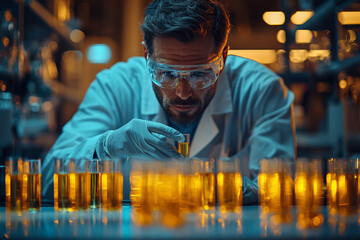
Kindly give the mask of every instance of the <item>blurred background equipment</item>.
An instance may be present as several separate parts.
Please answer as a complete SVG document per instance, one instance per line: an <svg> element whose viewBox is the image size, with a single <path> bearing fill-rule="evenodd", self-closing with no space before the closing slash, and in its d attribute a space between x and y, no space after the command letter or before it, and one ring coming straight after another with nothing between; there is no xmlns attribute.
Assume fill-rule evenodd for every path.
<svg viewBox="0 0 360 240"><path fill-rule="evenodd" d="M7 157L15 155L32 158L43 158L60 133L63 126L76 111L88 87L99 71L112 65L118 61L124 61L133 56L142 56L142 36L139 26L142 20L144 10L151 0L8 0L0 2L0 109L1 113L0 166ZM295 95L295 110L298 152L298 156L311 157L316 156L322 159L358 155L360 151L360 46L360 2L356 0L263 0L244 1L221 0L230 11L232 29L229 37L230 53L258 61L279 74Z"/></svg>

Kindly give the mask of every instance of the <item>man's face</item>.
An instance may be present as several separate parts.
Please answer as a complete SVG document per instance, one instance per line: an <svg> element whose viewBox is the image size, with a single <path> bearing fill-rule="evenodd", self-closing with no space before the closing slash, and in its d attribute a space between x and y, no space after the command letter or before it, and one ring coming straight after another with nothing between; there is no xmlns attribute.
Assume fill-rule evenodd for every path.
<svg viewBox="0 0 360 240"><path fill-rule="evenodd" d="M190 124L196 121L202 114L214 96L217 84L217 81L212 85L204 89L199 90L191 88L187 79L185 78L180 78L177 86L173 89L168 89L162 88L153 83L153 88L160 104L170 119L179 124ZM184 43L173 38L154 37L153 42L153 48L154 50L152 56L156 62L165 64L178 65L195 65L208 63L219 55L215 50L214 39L210 33L206 38L193 41L188 43Z"/></svg>

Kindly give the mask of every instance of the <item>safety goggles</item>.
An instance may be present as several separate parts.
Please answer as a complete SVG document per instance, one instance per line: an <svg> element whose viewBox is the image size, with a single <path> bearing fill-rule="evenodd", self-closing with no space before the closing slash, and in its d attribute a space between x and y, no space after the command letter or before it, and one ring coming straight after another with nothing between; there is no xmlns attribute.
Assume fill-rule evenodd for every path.
<svg viewBox="0 0 360 240"><path fill-rule="evenodd" d="M196 65L173 65L158 63L149 55L147 57L147 68L150 74L152 81L158 86L162 88L171 89L175 88L179 83L179 79L187 79L189 85L194 89L203 89L208 87L215 83L223 67L223 56L221 55L211 62L206 64Z"/></svg>

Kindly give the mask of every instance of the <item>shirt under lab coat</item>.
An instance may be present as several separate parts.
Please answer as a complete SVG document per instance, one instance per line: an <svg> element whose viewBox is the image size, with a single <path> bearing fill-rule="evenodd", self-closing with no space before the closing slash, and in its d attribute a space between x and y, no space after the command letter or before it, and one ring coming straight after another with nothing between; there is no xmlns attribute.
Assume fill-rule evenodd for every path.
<svg viewBox="0 0 360 240"><path fill-rule="evenodd" d="M192 140L190 148L190 157L212 158L227 157L238 157L241 161L241 171L248 183L244 183L244 195L248 184L251 192L256 185L256 176L259 170L259 161L263 158L286 157L294 158L295 137L292 107L294 96L292 92L288 90L279 76L257 62L247 59L231 55L227 58L225 68L218 80L216 92L213 99L202 115ZM167 119L154 93L146 68L145 59L141 57L134 57L125 62L119 62L110 68L100 72L90 86L83 100L74 116L64 127L61 134L43 162L43 198L53 200L53 184L54 162L56 158L93 158L97 142L106 131L120 128L132 119L137 118L167 124ZM124 167L124 199L128 198L129 185L128 176L129 166L127 162ZM253 202L255 196L251 196L248 202ZM255 179L251 184L249 179ZM244 204L248 201L244 197Z"/></svg>

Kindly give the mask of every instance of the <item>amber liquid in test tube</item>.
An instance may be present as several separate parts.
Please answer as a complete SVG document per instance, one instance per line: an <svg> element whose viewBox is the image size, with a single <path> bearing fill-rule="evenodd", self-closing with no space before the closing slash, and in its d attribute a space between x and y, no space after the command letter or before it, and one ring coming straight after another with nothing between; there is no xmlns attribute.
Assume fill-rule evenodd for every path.
<svg viewBox="0 0 360 240"><path fill-rule="evenodd" d="M268 179L270 174L270 170L269 166L270 160L268 159L262 159L260 162L260 172L258 175L259 196L260 204L264 213L268 213L269 211L269 196L268 183Z"/></svg>
<svg viewBox="0 0 360 240"><path fill-rule="evenodd" d="M136 160L132 160L132 167L130 175L130 184L131 188L130 195L131 204L133 208L132 217L133 221L138 225L147 225L153 223L153 213L156 208L157 200L157 176L156 172L158 165L156 161Z"/></svg>
<svg viewBox="0 0 360 240"><path fill-rule="evenodd" d="M183 134L185 138L185 141L183 142L178 142L178 152L184 156L185 158L189 157L190 149L190 134Z"/></svg>
<svg viewBox="0 0 360 240"><path fill-rule="evenodd" d="M170 162L162 163L161 166L158 189L159 191L159 208L161 217L161 221L164 226L172 228L180 226L183 222L183 218L180 203L181 205L181 183L180 185L181 177L181 163L174 161L168 161Z"/></svg>
<svg viewBox="0 0 360 240"><path fill-rule="evenodd" d="M87 159L70 159L69 166L69 189L70 187L69 194L69 198L71 205L72 210L88 210L90 203L90 174L88 171L88 165L89 163Z"/></svg>
<svg viewBox="0 0 360 240"><path fill-rule="evenodd" d="M202 185L203 190L202 193L202 207L206 210L207 210L215 208L215 182L214 163L214 159L211 158L206 160L202 159L201 166L202 170L200 174Z"/></svg>
<svg viewBox="0 0 360 240"><path fill-rule="evenodd" d="M90 208L97 208L101 207L101 160L97 159L93 159L89 160L90 183Z"/></svg>
<svg viewBox="0 0 360 240"><path fill-rule="evenodd" d="M63 211L70 210L71 208L71 204L69 198L69 183L68 178L69 178L68 174L63 172L58 172L60 173L55 173L53 178L54 188L54 207L56 211Z"/></svg>
<svg viewBox="0 0 360 240"><path fill-rule="evenodd" d="M240 172L240 163L238 158L232 159L218 159L217 164L218 167L217 182L218 191L217 192L219 205L222 212L240 212L242 205L242 178Z"/></svg>
<svg viewBox="0 0 360 240"><path fill-rule="evenodd" d="M22 188L23 186L22 181L23 167L23 163L22 159L14 160L15 159L10 159L6 162L5 177L6 205L6 209L12 211L22 211L23 207L22 194Z"/></svg>
<svg viewBox="0 0 360 240"><path fill-rule="evenodd" d="M339 213L343 215L349 215L354 214L358 211L359 197L358 190L359 192L358 167L357 169L358 164L357 159L337 159L331 158L328 162L327 184L328 194L328 206L331 213Z"/></svg>
<svg viewBox="0 0 360 240"><path fill-rule="evenodd" d="M269 213L275 216L276 219L280 222L287 222L291 220L291 213L290 209L292 204L292 188L293 184L291 168L291 162L285 159L262 159L260 163L260 173L258 177L258 181L260 190L260 197L263 213Z"/></svg>
<svg viewBox="0 0 360 240"><path fill-rule="evenodd" d="M24 172L22 176L23 187L22 192L23 209L33 211L39 211L41 204L41 163L40 159L34 159L30 160L24 160Z"/></svg>
<svg viewBox="0 0 360 240"><path fill-rule="evenodd" d="M110 160L102 160L103 165L102 182L102 194L103 208L106 210L120 210L122 206L123 192L123 176L121 170L121 159L112 159Z"/></svg>
<svg viewBox="0 0 360 240"><path fill-rule="evenodd" d="M304 158L300 158L296 161L295 176L295 196L298 215L298 225L300 228L313 227L319 227L323 222L324 218L320 211L320 207L322 204L322 186L323 188L322 174L321 159L315 159L309 160Z"/></svg>
<svg viewBox="0 0 360 240"><path fill-rule="evenodd" d="M201 208L202 198L202 179L200 173L200 163L199 159L193 159L182 163L183 167L182 176L180 179L181 195L181 208L184 213L190 212L195 212Z"/></svg>

